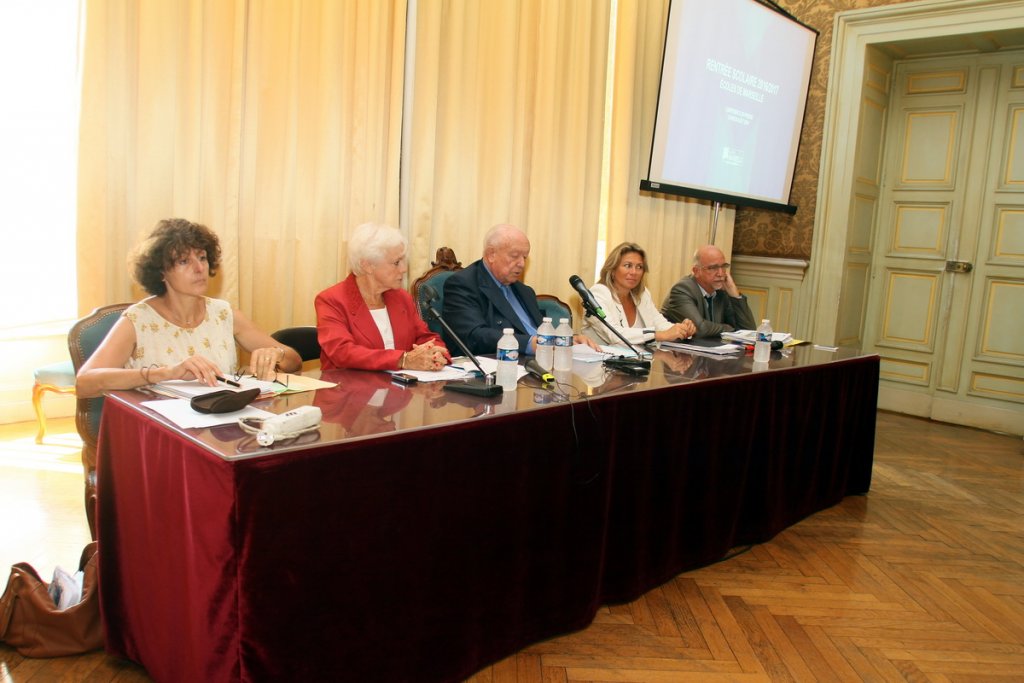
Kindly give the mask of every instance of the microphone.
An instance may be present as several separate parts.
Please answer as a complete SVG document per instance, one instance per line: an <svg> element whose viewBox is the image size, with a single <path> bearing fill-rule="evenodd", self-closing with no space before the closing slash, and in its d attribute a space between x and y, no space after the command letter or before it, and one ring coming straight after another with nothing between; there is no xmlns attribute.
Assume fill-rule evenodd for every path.
<svg viewBox="0 0 1024 683"><path fill-rule="evenodd" d="M537 362L535 358L530 358L523 364L528 373L536 377L546 384L554 381L555 379L554 375L547 371Z"/></svg>
<svg viewBox="0 0 1024 683"><path fill-rule="evenodd" d="M604 320L607 316L596 299L578 275L572 275L569 279L569 283L578 293L588 311L600 319Z"/></svg>
<svg viewBox="0 0 1024 683"><path fill-rule="evenodd" d="M421 303L421 306L432 309L432 304L438 300L438 294L435 288L431 284L424 283L420 288L424 295L424 298Z"/></svg>
<svg viewBox="0 0 1024 683"><path fill-rule="evenodd" d="M494 377L485 372L480 364L462 340L452 329L432 304L438 300L438 294L435 288L428 284L422 284L420 290L424 296L420 303L421 311L429 313L431 317L439 322L451 339L455 341L462 351L472 361L483 377L483 380L469 379L457 382L453 381L446 382L443 388L444 390L460 392L477 396L492 397L503 393L502 386L494 383Z"/></svg>

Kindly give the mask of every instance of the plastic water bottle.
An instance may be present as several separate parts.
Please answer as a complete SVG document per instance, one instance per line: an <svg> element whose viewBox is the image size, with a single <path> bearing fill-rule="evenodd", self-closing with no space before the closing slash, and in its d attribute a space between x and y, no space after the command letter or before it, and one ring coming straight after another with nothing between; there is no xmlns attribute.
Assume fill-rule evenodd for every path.
<svg viewBox="0 0 1024 683"><path fill-rule="evenodd" d="M767 363L770 357L772 334L772 328L768 319L763 319L758 327L756 331L754 350L754 362L759 363Z"/></svg>
<svg viewBox="0 0 1024 683"><path fill-rule="evenodd" d="M506 391L515 391L518 375L519 344L514 335L512 328L503 328L503 335L499 340L496 353L497 365L497 383Z"/></svg>
<svg viewBox="0 0 1024 683"><path fill-rule="evenodd" d="M544 317L541 325L537 328L536 339L536 360L543 369L550 371L553 369L555 344L555 329L552 324L550 317Z"/></svg>
<svg viewBox="0 0 1024 683"><path fill-rule="evenodd" d="M560 318L558 326L555 331L555 342L553 364L554 371L570 371L572 367L573 330L570 326L567 318Z"/></svg>

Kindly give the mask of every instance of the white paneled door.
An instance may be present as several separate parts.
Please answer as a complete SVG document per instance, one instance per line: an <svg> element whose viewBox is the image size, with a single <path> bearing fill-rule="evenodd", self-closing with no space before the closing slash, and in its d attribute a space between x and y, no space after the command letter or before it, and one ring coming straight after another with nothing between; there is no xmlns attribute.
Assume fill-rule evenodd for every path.
<svg viewBox="0 0 1024 683"><path fill-rule="evenodd" d="M966 425L1024 434L1024 53L1020 52L911 60L896 64L886 136L881 194L877 219L863 344L882 356L880 407Z"/></svg>

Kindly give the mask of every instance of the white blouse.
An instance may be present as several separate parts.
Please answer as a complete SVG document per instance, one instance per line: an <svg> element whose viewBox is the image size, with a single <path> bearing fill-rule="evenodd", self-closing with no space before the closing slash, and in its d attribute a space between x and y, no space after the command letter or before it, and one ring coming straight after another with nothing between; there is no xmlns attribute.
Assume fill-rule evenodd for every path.
<svg viewBox="0 0 1024 683"><path fill-rule="evenodd" d="M393 330L388 311L386 306L378 309L370 309L371 315L381 335L383 342L383 348L391 350L395 349Z"/></svg>
<svg viewBox="0 0 1024 683"><path fill-rule="evenodd" d="M647 288L639 298L631 294L637 311L636 318L632 326L629 325L624 308L618 299L605 284L595 284L590 290L606 314L606 321L632 344L641 344L655 339L655 332L669 329L673 324L664 317L654 304L653 299ZM599 321L590 316L584 319L582 333L600 344L612 345L621 344L620 340Z"/></svg>

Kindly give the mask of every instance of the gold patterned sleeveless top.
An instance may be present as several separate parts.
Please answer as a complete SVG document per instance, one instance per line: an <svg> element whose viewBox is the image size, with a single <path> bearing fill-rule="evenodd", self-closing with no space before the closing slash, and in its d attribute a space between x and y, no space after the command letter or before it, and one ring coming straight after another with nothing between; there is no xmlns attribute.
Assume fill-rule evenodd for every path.
<svg viewBox="0 0 1024 683"><path fill-rule="evenodd" d="M237 367L237 352L233 332L233 312L229 302L206 297L206 319L194 328L179 327L159 315L145 300L128 307L122 315L132 322L136 335L136 347L125 368L142 368L155 364L163 366L174 365L194 355L200 355L214 362L224 374L233 373Z"/></svg>

